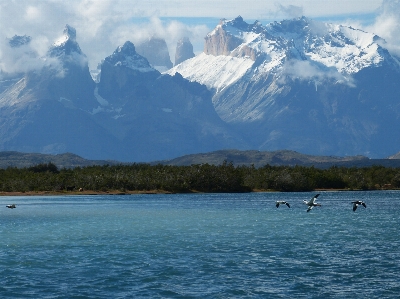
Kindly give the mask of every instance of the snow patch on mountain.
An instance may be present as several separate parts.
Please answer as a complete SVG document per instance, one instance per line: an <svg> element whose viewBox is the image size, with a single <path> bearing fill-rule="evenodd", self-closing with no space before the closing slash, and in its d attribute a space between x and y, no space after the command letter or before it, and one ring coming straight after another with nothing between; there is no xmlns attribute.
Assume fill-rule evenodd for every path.
<svg viewBox="0 0 400 299"><path fill-rule="evenodd" d="M56 40L53 44L53 47L62 47L66 46L67 42L76 43L76 29L72 27L67 24L64 29L63 31L63 35Z"/></svg>
<svg viewBox="0 0 400 299"><path fill-rule="evenodd" d="M60 47L66 44L66 43L69 39L70 38L68 34L65 34L63 35L56 40L53 44L54 47Z"/></svg>
<svg viewBox="0 0 400 299"><path fill-rule="evenodd" d="M62 36L56 40L50 48L47 55L44 59L45 59L47 65L51 65L51 67L58 70L57 76L61 77L65 76L68 69L67 65L75 65L80 66L82 69L88 66L88 61L87 57L81 50L79 45L76 40L76 30L72 27L67 24L64 29Z"/></svg>
<svg viewBox="0 0 400 299"><path fill-rule="evenodd" d="M109 104L107 100L102 97L98 94L98 86L96 86L94 91L94 95L96 99L102 107L103 106L108 106Z"/></svg>
<svg viewBox="0 0 400 299"><path fill-rule="evenodd" d="M340 73L349 74L353 74L359 72L361 69L372 66L376 66L383 62L385 58L379 51L380 46L376 43L377 37L373 34L349 27L334 25L329 25L328 34L321 37L314 37L315 41L307 45L308 50L304 54L311 60L319 62L328 67L335 67Z"/></svg>
<svg viewBox="0 0 400 299"><path fill-rule="evenodd" d="M0 108L6 107L10 107L15 106L21 103L21 99L20 95L26 87L27 83L25 78L21 78L12 88L7 89L7 90L0 94Z"/></svg>
<svg viewBox="0 0 400 299"><path fill-rule="evenodd" d="M327 24L315 21L303 17L298 19L272 23L265 26L265 31L276 38L281 37L290 51L297 54L297 59L318 62L324 65L328 68L334 67L339 72L343 74L354 74L367 67L373 66L377 66L385 60L385 56L379 51L380 47L376 41L382 40L374 34L365 32L355 28L332 24Z"/></svg>
<svg viewBox="0 0 400 299"><path fill-rule="evenodd" d="M134 46L132 42L126 41L123 46L119 46L113 53L113 54L107 57L105 61L115 66L123 66L141 72L150 72L157 71L152 67L151 67L147 59L137 53Z"/></svg>
<svg viewBox="0 0 400 299"><path fill-rule="evenodd" d="M140 71L141 72L151 72L155 71L155 69L145 63L142 63L145 61L139 61L133 57L126 57L124 61L120 61L115 64L115 66L122 65L131 69Z"/></svg>
<svg viewBox="0 0 400 299"><path fill-rule="evenodd" d="M53 44L49 51L52 57L53 56L59 56L62 54L67 55L75 52L76 53L83 55L83 54L76 40L76 32L75 28L72 27L67 24L64 29L63 31L63 35L56 40Z"/></svg>
<svg viewBox="0 0 400 299"><path fill-rule="evenodd" d="M187 60L166 72L165 73L172 76L176 73L180 73L184 77L190 81L195 81L207 86L208 88L220 91L229 85L235 82L246 74L247 71L251 68L254 63L254 61L248 57L244 57L240 58L228 56L219 56L207 55L202 53L191 59Z"/></svg>

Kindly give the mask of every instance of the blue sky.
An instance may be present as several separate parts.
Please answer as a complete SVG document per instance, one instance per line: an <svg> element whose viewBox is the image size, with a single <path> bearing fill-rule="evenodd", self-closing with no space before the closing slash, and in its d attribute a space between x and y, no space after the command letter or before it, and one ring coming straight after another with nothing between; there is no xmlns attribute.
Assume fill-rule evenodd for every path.
<svg viewBox="0 0 400 299"><path fill-rule="evenodd" d="M155 34L166 39L171 55L172 63L174 59L174 52L177 40L187 35L193 43L196 55L202 51L205 35L215 27L221 18L231 19L241 15L246 22L250 23L258 20L264 24L274 21L304 16L317 20L348 25L378 34L388 40L395 50L400 48L399 26L400 14L400 0L394 0L279 0L251 0L247 1L239 0L227 1L209 0L70 0L0 0L0 69L7 70L16 64L8 56L7 39L15 35L28 35L32 37L31 47L40 54L44 54L48 48L61 34L66 24L74 27L77 32L77 40L83 51L88 57L90 68L95 68L99 62L127 40L138 43Z"/></svg>

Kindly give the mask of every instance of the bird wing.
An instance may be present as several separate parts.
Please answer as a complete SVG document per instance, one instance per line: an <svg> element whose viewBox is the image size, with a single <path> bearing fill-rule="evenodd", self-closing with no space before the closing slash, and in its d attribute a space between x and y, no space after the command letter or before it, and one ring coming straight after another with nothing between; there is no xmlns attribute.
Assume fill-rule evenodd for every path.
<svg viewBox="0 0 400 299"><path fill-rule="evenodd" d="M366 205L363 201L362 204L364 207L365 209L366 207Z"/></svg>
<svg viewBox="0 0 400 299"><path fill-rule="evenodd" d="M313 198L311 198L308 204L313 204L320 194L316 194Z"/></svg>
<svg viewBox="0 0 400 299"><path fill-rule="evenodd" d="M290 208L290 204L286 202L285 204Z"/></svg>
<svg viewBox="0 0 400 299"><path fill-rule="evenodd" d="M314 206L309 206L309 209L308 207L307 212L309 212L313 207Z"/></svg>
<svg viewBox="0 0 400 299"><path fill-rule="evenodd" d="M353 210L354 212L357 208L359 206L355 203L353 203Z"/></svg>
<svg viewBox="0 0 400 299"><path fill-rule="evenodd" d="M278 201L276 204L277 209L278 207L279 209L279 205L280 205Z"/></svg>

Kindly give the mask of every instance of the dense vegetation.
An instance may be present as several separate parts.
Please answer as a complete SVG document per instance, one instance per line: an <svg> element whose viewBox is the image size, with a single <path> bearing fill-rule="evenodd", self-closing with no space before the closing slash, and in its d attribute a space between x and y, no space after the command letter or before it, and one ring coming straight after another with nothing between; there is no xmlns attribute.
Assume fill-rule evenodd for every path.
<svg viewBox="0 0 400 299"><path fill-rule="evenodd" d="M389 168L381 166L376 166L361 168L332 167L328 169L319 169L312 167L297 166L293 167L285 166L266 166L259 168L244 166L235 166L231 163L225 162L218 166L206 164L187 166L150 165L146 164L91 166L59 169L53 163L47 163L25 168L14 168L0 169L0 192L57 191L76 191L80 189L98 191L113 191L117 190L121 192L134 191L159 190L170 192L247 192L254 190L296 191L309 191L317 189L332 189L371 190L385 188L400 188L400 168Z"/></svg>

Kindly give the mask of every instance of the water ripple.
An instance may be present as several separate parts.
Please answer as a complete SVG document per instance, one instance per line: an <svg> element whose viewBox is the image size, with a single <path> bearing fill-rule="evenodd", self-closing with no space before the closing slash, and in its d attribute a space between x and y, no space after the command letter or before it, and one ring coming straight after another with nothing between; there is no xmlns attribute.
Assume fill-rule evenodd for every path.
<svg viewBox="0 0 400 299"><path fill-rule="evenodd" d="M322 206L307 213L302 200L311 197L311 193L202 194L184 195L95 196L18 198L18 209L0 209L0 297L5 298L214 298L397 298L400 288L397 276L400 271L399 233L400 223L397 212L400 206L400 192L323 192L319 198ZM358 198L368 201L368 207L352 212L351 201ZM290 201L291 209L275 208L274 202L281 199ZM10 198L0 198L0 205L9 204Z"/></svg>

